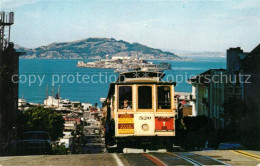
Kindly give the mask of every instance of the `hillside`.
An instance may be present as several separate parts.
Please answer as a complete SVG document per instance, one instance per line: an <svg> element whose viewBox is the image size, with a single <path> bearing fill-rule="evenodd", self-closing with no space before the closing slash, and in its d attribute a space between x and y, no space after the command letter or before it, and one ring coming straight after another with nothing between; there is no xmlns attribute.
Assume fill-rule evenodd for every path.
<svg viewBox="0 0 260 166"><path fill-rule="evenodd" d="M155 59L178 60L182 59L173 53L169 52L165 52L159 49L154 49L138 43L132 43L132 44L122 40L116 40L112 38L89 38L83 40L71 42L53 43L46 46L43 46L33 49L22 48L22 47L17 48L18 51L26 52L26 55L20 57L26 59L33 59L37 58L42 59L94 59L105 58L106 55L113 56L125 56L136 57L134 56L140 57L144 59Z"/></svg>
<svg viewBox="0 0 260 166"><path fill-rule="evenodd" d="M186 57L193 58L199 57L210 58L221 58L226 57L226 53L224 52L220 52L204 51L205 52L201 51L188 51L182 50L172 49L162 48L163 51L166 51L173 52L182 58Z"/></svg>

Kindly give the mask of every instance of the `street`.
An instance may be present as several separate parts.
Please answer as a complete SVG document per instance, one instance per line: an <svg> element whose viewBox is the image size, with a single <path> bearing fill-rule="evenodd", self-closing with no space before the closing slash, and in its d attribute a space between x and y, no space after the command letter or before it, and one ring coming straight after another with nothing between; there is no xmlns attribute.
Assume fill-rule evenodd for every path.
<svg viewBox="0 0 260 166"><path fill-rule="evenodd" d="M206 151L184 152L155 152L141 153L136 150L136 154L132 149L131 153L114 153L92 154L70 155L60 155L48 156L44 155L36 156L26 156L4 157L0 157L0 166L11 166L15 165L24 166L36 165L41 166L53 165L52 166L60 165L64 166L93 165L106 165L110 166L115 165L121 166L123 165L127 166L134 165L151 166L155 165L159 166L172 165L194 165L198 166L203 165L250 165L254 166L260 164L260 152L256 151L225 150L221 151L220 150Z"/></svg>

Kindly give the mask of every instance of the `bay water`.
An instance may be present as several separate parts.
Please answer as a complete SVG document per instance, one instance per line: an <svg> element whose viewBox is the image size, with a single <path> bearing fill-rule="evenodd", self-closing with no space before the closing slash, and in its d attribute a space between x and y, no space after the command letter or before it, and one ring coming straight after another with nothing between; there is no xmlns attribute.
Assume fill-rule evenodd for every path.
<svg viewBox="0 0 260 166"><path fill-rule="evenodd" d="M77 101L95 104L94 103L102 104L99 101L101 97L106 97L107 95L110 83L116 81L117 73L114 73L114 69L86 68L80 68L76 66L79 60L69 60L43 59L20 59L19 66L19 98L25 98L28 102L39 103L43 104L43 101L46 97L46 90L48 85L47 95L52 95L52 88L54 96L60 87L60 97L63 99L68 99L72 101ZM171 80L177 83L175 91L180 92L191 92L191 85L187 83L187 79L191 77L199 74L209 69L213 69L226 68L226 58L196 58L196 61L170 61L150 60L154 63L157 64L161 62L169 62L172 66L172 70L166 70L164 80L167 81ZM86 62L89 60L83 60Z"/></svg>

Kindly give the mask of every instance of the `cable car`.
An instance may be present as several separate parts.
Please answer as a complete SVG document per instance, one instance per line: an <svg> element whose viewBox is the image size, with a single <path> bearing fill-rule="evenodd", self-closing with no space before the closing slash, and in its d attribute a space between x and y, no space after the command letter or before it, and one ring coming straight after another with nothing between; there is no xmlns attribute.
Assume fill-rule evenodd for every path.
<svg viewBox="0 0 260 166"><path fill-rule="evenodd" d="M117 151L122 152L125 147L133 148L154 149L165 148L170 151L173 146L173 142L175 134L175 120L177 116L176 107L176 102L174 98L174 88L176 84L175 82L166 82L161 80L165 74L161 72L132 71L128 72L120 73L116 82L110 84L109 91L103 109L106 113L105 130L106 143L107 147L117 145Z"/></svg>

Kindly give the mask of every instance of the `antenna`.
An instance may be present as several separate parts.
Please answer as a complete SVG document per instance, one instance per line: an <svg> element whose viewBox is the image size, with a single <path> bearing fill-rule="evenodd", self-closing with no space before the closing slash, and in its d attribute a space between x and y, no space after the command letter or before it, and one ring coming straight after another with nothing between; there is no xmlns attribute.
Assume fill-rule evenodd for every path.
<svg viewBox="0 0 260 166"><path fill-rule="evenodd" d="M48 85L46 85L46 100L48 97Z"/></svg>
<svg viewBox="0 0 260 166"><path fill-rule="evenodd" d="M60 98L60 84L58 87L58 98Z"/></svg>
<svg viewBox="0 0 260 166"><path fill-rule="evenodd" d="M60 95L60 84L58 87L58 106L59 108Z"/></svg>
<svg viewBox="0 0 260 166"><path fill-rule="evenodd" d="M54 91L54 83L52 86L52 105L53 107L53 103Z"/></svg>

